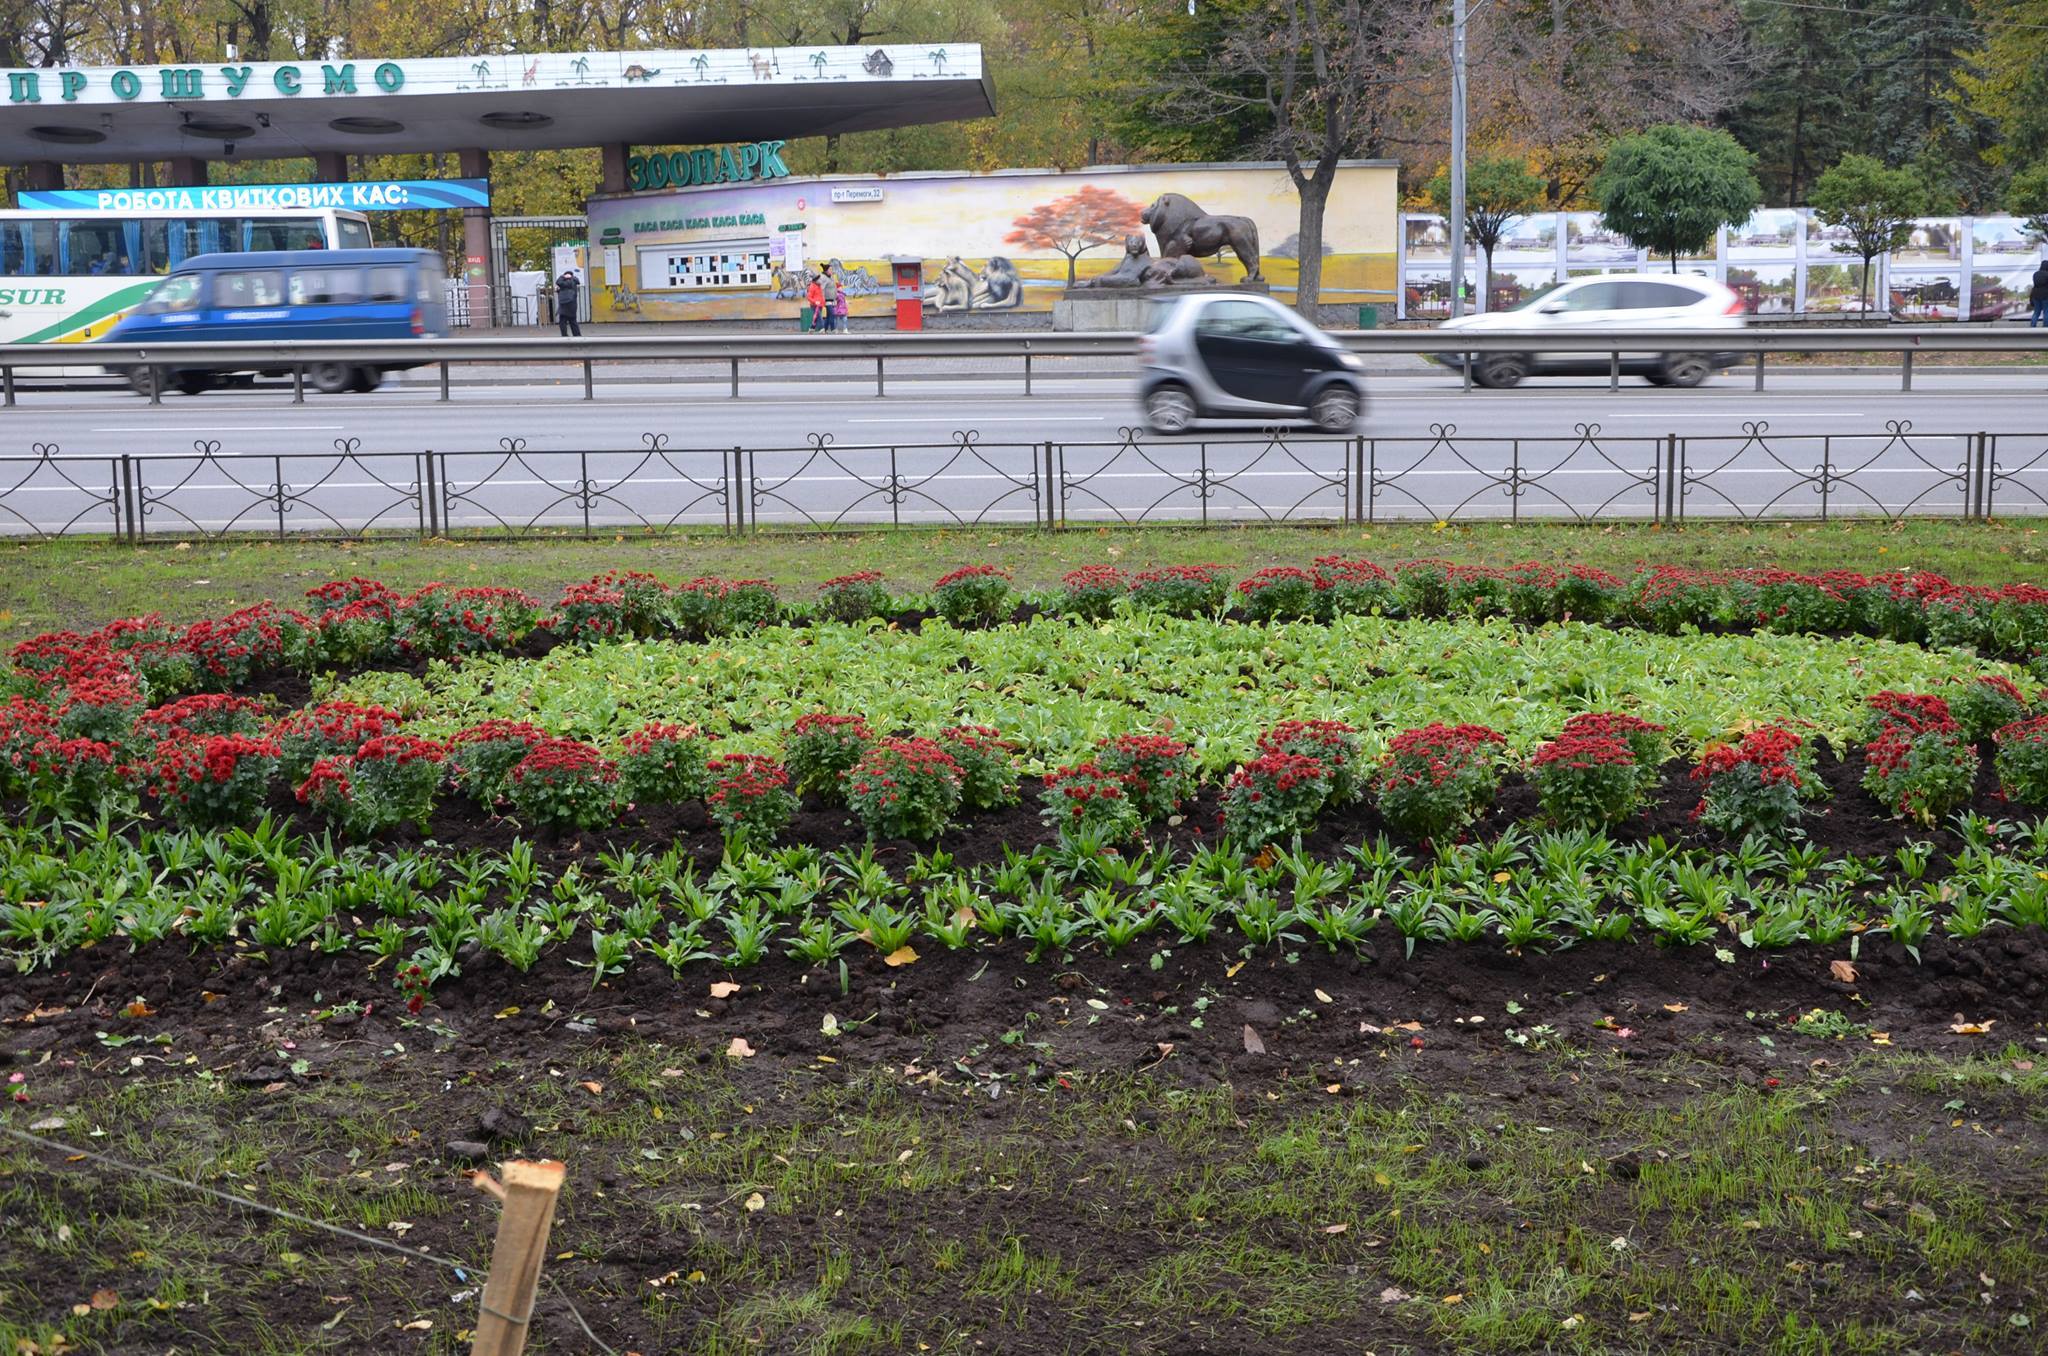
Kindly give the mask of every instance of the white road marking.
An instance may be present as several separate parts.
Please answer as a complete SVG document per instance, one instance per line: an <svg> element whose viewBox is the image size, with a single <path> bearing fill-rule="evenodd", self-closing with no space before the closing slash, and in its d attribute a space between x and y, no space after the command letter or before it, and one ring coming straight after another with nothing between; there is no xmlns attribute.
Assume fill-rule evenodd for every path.
<svg viewBox="0 0 2048 1356"><path fill-rule="evenodd" d="M162 425L105 427L92 428L86 431L97 433L229 433L262 432L337 431L345 430L348 425L312 425L296 424L283 426L166 426Z"/></svg>

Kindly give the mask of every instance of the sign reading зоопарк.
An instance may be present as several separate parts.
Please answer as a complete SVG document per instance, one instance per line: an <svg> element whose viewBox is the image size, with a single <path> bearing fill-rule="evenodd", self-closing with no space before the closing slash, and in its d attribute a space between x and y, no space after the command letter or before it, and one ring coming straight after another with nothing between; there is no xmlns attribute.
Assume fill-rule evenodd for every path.
<svg viewBox="0 0 2048 1356"><path fill-rule="evenodd" d="M488 179L475 178L446 180L376 180L342 183L231 185L134 189L68 190L22 190L16 196L22 209L42 211L70 211L81 210L201 212L320 208L363 211L387 211L490 206Z"/></svg>

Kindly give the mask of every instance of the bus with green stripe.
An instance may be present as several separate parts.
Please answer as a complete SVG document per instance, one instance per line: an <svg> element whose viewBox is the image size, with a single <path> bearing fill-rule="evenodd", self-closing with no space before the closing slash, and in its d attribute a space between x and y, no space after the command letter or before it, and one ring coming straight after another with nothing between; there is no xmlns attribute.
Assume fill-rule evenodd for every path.
<svg viewBox="0 0 2048 1356"><path fill-rule="evenodd" d="M360 212L323 208L206 211L81 209L56 211L0 210L0 343L88 343L105 337L161 280L189 258L204 254L311 249L371 248L373 242L367 217ZM104 369L96 365L38 371L51 376L101 376Z"/></svg>

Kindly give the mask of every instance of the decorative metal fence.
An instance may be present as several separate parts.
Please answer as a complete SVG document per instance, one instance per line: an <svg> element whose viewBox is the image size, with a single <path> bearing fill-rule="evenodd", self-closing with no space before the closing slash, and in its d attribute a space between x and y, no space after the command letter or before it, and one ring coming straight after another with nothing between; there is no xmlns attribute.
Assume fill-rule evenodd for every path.
<svg viewBox="0 0 2048 1356"><path fill-rule="evenodd" d="M2048 434L1922 433L1901 420L1874 435L1777 434L1759 420L1735 436L1613 435L1588 422L1559 437L1467 438L1445 423L1423 435L1390 438L1271 434L1260 437L1154 439L1128 428L1114 441L989 442L967 429L940 444L842 444L823 434L795 447L676 448L657 432L629 450L544 449L510 437L491 449L380 453L346 437L325 452L254 453L202 439L188 454L79 456L48 443L0 460L0 531L21 538L101 533L128 542L247 534L353 537L387 530L430 535L833 529L876 526L1021 524L1050 529L1086 524L1299 522L1764 520L2048 513Z"/></svg>

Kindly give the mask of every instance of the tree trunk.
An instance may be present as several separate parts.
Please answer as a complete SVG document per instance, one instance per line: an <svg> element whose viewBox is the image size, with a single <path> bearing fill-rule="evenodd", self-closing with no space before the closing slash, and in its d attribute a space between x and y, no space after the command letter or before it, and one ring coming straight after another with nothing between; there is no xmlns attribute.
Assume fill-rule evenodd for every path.
<svg viewBox="0 0 2048 1356"><path fill-rule="evenodd" d="M839 172L839 144L840 138L838 133L831 133L824 138L824 157L823 174L835 174Z"/></svg>
<svg viewBox="0 0 2048 1356"><path fill-rule="evenodd" d="M1675 249L1670 256L1670 272L1675 275L1678 271L1678 253Z"/></svg>
<svg viewBox="0 0 2048 1356"><path fill-rule="evenodd" d="M1070 290L1076 285L1076 270L1078 251L1066 254L1068 265L1068 274L1067 285Z"/></svg>
<svg viewBox="0 0 2048 1356"><path fill-rule="evenodd" d="M1479 310L1490 311L1492 307L1493 249L1488 247L1484 253L1484 260L1482 268L1482 291Z"/></svg>
<svg viewBox="0 0 2048 1356"><path fill-rule="evenodd" d="M1323 227L1330 184L1321 173L1297 178L1299 209L1297 248L1298 271L1295 308L1305 319L1315 324L1319 302L1323 256Z"/></svg>

